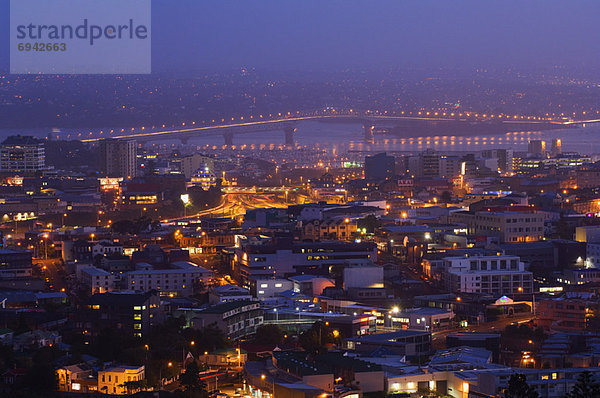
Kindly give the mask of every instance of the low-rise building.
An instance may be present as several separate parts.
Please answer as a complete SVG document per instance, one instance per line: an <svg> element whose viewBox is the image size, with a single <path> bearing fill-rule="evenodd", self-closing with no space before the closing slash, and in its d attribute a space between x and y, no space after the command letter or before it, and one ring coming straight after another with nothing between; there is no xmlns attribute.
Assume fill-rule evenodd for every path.
<svg viewBox="0 0 600 398"><path fill-rule="evenodd" d="M76 365L65 366L60 368L56 371L58 382L58 387L59 391L72 392L79 392L84 393L97 391L98 381L94 375L94 371L92 367L84 362Z"/></svg>
<svg viewBox="0 0 600 398"><path fill-rule="evenodd" d="M250 301L234 301L221 304L199 311L193 311L194 315L190 322L191 328L203 328L210 325L214 325L223 331L226 336L232 339L238 339L255 333L257 328L263 323L263 312L258 302ZM187 309L179 309L179 311L185 312Z"/></svg>
<svg viewBox="0 0 600 398"><path fill-rule="evenodd" d="M431 352L431 331L407 330L401 330L399 331L365 335L360 337L350 338L344 341L344 347L363 355L368 355L379 349L383 349L391 355L406 356L407 359L419 357L423 355L429 355Z"/></svg>
<svg viewBox="0 0 600 398"><path fill-rule="evenodd" d="M260 300L274 297L279 293L293 289L293 282L287 279L260 279L256 280L250 280L250 290L254 297Z"/></svg>
<svg viewBox="0 0 600 398"><path fill-rule="evenodd" d="M426 307L422 308L412 308L404 309L396 313L392 313L392 325L396 327L400 326L405 329L417 329L434 331L451 327L451 322L454 317L454 313L450 310L438 308L431 308Z"/></svg>
<svg viewBox="0 0 600 398"><path fill-rule="evenodd" d="M252 300L253 297L249 290L245 288L229 284L223 285L211 288L209 292L209 303L213 305L218 304L229 302L238 301L247 301Z"/></svg>
<svg viewBox="0 0 600 398"><path fill-rule="evenodd" d="M114 290L114 284L115 280L114 275L109 272L99 268L93 267L88 267L81 270L81 282L90 289L91 294L101 293L105 293Z"/></svg>
<svg viewBox="0 0 600 398"><path fill-rule="evenodd" d="M469 235L480 236L490 236L497 237L501 243L526 242L533 242L542 240L544 236L544 216L528 208L528 211L479 211L475 212L465 211L453 212L448 219L452 223L465 224L467 227Z"/></svg>
<svg viewBox="0 0 600 398"><path fill-rule="evenodd" d="M531 272L525 270L525 264L516 256L499 255L493 256L472 256L448 257L444 258L444 278L448 290L454 292L477 293L486 293L498 296L521 294L531 294L533 290L533 277Z"/></svg>
<svg viewBox="0 0 600 398"><path fill-rule="evenodd" d="M145 366L119 366L105 369L98 372L98 391L105 394L114 394L121 395L130 394L140 389L140 387L135 387L136 384L131 382L139 382L145 379Z"/></svg>
<svg viewBox="0 0 600 398"><path fill-rule="evenodd" d="M157 290L164 296L190 296L198 289L202 289L208 285L213 276L214 272L189 262L180 261L170 264L178 268L164 269L156 269L131 271L123 274L127 281L127 288L131 290L144 291Z"/></svg>

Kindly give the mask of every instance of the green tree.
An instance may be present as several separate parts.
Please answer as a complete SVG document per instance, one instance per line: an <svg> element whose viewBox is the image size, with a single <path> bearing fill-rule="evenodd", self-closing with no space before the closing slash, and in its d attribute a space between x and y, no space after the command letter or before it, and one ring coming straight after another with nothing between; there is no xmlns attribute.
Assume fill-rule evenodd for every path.
<svg viewBox="0 0 600 398"><path fill-rule="evenodd" d="M579 374L577 381L570 393L567 393L566 398L595 398L600 397L600 384L596 383L592 374L588 371L585 371Z"/></svg>
<svg viewBox="0 0 600 398"><path fill-rule="evenodd" d="M505 398L538 398L538 394L536 390L532 387L528 385L525 375L521 374L513 374L510 378L508 384L508 388L505 390L504 395Z"/></svg>

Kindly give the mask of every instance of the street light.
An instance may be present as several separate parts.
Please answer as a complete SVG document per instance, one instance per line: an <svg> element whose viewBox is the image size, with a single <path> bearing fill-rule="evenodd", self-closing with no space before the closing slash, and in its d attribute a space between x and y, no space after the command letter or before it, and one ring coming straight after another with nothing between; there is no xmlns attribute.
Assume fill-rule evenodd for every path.
<svg viewBox="0 0 600 398"><path fill-rule="evenodd" d="M275 380L276 379L272 378L272 398L275 398ZM261 375L261 380L266 380L266 375L264 374Z"/></svg>
<svg viewBox="0 0 600 398"><path fill-rule="evenodd" d="M47 260L48 256L47 258L47 240L49 236L47 233L43 235L45 248L45 259Z"/></svg>
<svg viewBox="0 0 600 398"><path fill-rule="evenodd" d="M190 202L190 198L189 194L185 193L187 194L182 194L181 193L180 198L184 205L184 217L186 217L186 212L187 206Z"/></svg>

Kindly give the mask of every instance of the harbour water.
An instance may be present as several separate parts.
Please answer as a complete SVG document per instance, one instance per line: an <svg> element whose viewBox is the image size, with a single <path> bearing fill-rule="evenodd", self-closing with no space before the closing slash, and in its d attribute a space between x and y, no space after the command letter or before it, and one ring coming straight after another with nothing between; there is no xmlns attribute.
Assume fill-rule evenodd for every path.
<svg viewBox="0 0 600 398"><path fill-rule="evenodd" d="M424 135L420 137L403 137L386 133L376 134L370 142L364 139L362 125L353 123L335 123L301 122L294 136L296 144L308 148L319 148L341 154L351 151L370 152L388 151L393 152L416 152L431 148L445 152L454 152L477 151L494 148L505 148L517 151L526 151L529 140L546 140L548 148L552 139L561 138L563 152L575 152L592 156L600 154L600 124L590 124L574 129L542 131L518 131L501 134L459 135ZM262 132L235 134L233 141L235 146L258 147L284 146L284 133L277 131ZM197 138L190 139L189 144L207 148L216 147L221 148L224 144L223 135L199 133ZM51 129L36 129L34 130L0 130L0 139L16 134L31 135L42 138L46 137ZM78 136L75 131L55 131L52 136L65 139L68 133L72 139ZM177 146L180 140L165 139L158 142Z"/></svg>

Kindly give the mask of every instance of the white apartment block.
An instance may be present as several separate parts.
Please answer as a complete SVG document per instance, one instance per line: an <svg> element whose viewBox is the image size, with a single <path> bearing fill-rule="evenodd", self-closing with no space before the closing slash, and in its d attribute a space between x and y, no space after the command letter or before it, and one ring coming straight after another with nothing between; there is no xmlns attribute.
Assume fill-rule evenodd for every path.
<svg viewBox="0 0 600 398"><path fill-rule="evenodd" d="M474 256L448 257L444 258L445 278L447 288L453 292L474 293L485 293L497 296L527 293L532 293L533 285L532 273L525 270L525 266L518 256L503 255L499 254L495 256Z"/></svg>
<svg viewBox="0 0 600 398"><path fill-rule="evenodd" d="M190 265L192 266L174 269L162 269L140 270L123 273L123 277L127 280L127 288L131 290L141 291L158 290L162 296L189 296L194 294L194 289L198 287L206 287L214 272L198 266ZM179 262L172 264L185 263L187 262Z"/></svg>
<svg viewBox="0 0 600 398"><path fill-rule="evenodd" d="M85 285L89 287L92 294L101 293L105 293L114 290L115 279L113 275L105 270L94 267L86 267L81 270L81 282Z"/></svg>

